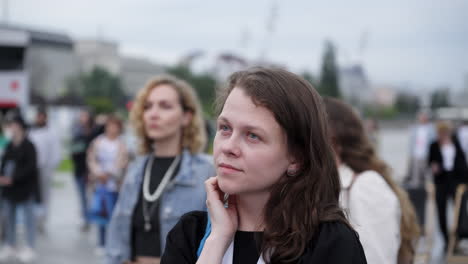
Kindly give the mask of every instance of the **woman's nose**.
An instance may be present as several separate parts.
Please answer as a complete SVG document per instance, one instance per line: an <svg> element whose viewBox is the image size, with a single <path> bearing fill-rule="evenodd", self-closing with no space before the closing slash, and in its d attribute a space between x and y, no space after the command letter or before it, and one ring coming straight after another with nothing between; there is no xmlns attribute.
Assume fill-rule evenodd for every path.
<svg viewBox="0 0 468 264"><path fill-rule="evenodd" d="M241 154L239 142L236 135L234 134L233 133L230 137L225 139L222 143L222 151L225 155L229 156L233 156L237 157Z"/></svg>

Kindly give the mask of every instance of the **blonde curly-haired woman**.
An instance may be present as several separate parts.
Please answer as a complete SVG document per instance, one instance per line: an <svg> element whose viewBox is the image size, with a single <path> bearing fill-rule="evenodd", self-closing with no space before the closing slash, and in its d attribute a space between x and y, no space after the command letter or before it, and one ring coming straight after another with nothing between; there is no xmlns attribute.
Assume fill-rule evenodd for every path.
<svg viewBox="0 0 468 264"><path fill-rule="evenodd" d="M131 111L131 120L140 143L141 156L136 158L129 166L109 228L106 249L106 263L111 264L131 263L148 264L158 263L164 249L166 235L184 213L194 210L206 210L206 196L204 188L204 181L209 177L215 175L211 157L200 153L206 142L205 130L199 102L194 90L188 83L171 76L166 75L154 78L139 92Z"/></svg>

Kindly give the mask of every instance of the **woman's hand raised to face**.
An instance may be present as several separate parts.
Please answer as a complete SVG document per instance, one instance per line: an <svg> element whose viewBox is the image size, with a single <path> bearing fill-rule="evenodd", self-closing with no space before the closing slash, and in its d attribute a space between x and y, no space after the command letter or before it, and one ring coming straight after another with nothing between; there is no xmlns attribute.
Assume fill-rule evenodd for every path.
<svg viewBox="0 0 468 264"><path fill-rule="evenodd" d="M224 255L231 242L238 227L238 220L237 205L235 196L229 195L228 208L225 208L224 203L224 193L219 189L217 177L212 177L205 182L205 186L207 194L207 205L211 222L211 233L207 239L197 263L197 264L214 263L221 263Z"/></svg>
<svg viewBox="0 0 468 264"><path fill-rule="evenodd" d="M236 231L238 227L238 218L236 198L234 195L230 195L228 201L228 209L224 205L224 193L220 189L218 185L218 181L217 177L211 177L205 182L205 186L207 194L207 205L211 222L211 232L210 237L213 239L219 240L220 243L225 243L229 244L233 238Z"/></svg>

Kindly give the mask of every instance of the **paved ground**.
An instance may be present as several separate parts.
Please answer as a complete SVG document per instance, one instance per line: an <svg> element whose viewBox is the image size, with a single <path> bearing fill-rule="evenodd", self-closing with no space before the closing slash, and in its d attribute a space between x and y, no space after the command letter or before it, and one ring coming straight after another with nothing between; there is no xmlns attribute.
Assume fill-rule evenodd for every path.
<svg viewBox="0 0 468 264"><path fill-rule="evenodd" d="M80 225L78 207L77 194L71 174L65 173L57 173L54 178L54 186L52 195L51 214L45 233L38 236L37 243L37 247L38 259L33 263L42 264L98 264L102 263L95 253L95 244L96 236L95 230L91 229L86 233L80 232Z"/></svg>
<svg viewBox="0 0 468 264"><path fill-rule="evenodd" d="M91 229L87 232L82 232L80 228L79 206L77 197L77 191L71 174L57 174L55 178L55 187L52 195L52 212L47 230L38 240L38 248L39 256L38 263L43 264L76 264L80 263L95 264L102 263L95 253L95 248L97 235L95 230Z"/></svg>

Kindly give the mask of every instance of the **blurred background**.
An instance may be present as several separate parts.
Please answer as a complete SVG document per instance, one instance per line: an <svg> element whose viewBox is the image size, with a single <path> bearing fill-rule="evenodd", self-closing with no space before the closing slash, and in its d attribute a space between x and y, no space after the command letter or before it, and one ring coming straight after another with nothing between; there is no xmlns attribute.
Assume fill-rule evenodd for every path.
<svg viewBox="0 0 468 264"><path fill-rule="evenodd" d="M309 80L321 94L340 98L352 104L361 114L380 154L392 168L395 179L401 184L407 175L410 153L410 132L418 113L426 112L434 119L451 120L455 126L468 118L468 0L432 1L308 1L302 0L220 1L102 0L98 1L22 0L0 0L0 109L2 113L18 107L31 123L39 106L47 105L50 126L55 130L62 149L62 161L53 178L51 214L46 231L38 237L36 263L100 263L100 256L94 252L96 235L80 231L78 203L72 178L72 163L69 156L72 125L80 110L86 108L97 114L116 113L125 120L137 91L153 76L162 73L170 73L187 81L197 89L209 125L213 123L214 113L212 105L217 89L222 86L231 72L255 65L285 67ZM431 241L421 246L421 263L445 263L434 211L429 198L428 225L434 233ZM135 151L135 143L131 128L127 128L124 134L129 147Z"/></svg>

